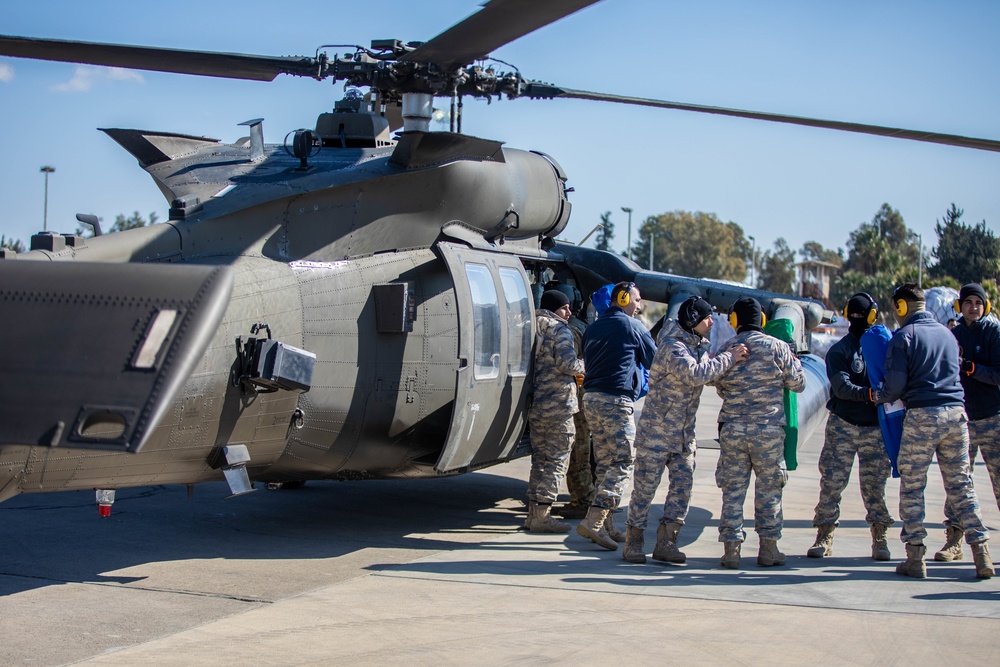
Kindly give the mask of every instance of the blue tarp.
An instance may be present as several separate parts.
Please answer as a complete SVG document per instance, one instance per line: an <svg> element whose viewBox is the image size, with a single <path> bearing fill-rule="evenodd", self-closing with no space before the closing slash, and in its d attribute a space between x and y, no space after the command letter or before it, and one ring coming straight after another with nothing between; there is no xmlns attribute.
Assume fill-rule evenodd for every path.
<svg viewBox="0 0 1000 667"><path fill-rule="evenodd" d="M874 325L862 335L860 341L868 376L872 387L878 388L884 378L884 371L887 348L892 335L883 325ZM900 445L905 409L899 400L890 404L882 404L878 406L879 422L885 448L891 463L893 478L899 478L897 462Z"/></svg>

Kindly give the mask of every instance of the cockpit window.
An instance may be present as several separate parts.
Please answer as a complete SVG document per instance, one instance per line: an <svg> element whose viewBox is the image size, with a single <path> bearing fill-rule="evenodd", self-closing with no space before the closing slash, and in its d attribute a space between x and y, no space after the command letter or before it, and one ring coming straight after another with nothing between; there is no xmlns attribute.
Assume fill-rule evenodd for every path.
<svg viewBox="0 0 1000 667"><path fill-rule="evenodd" d="M465 267L471 289L474 317L474 375L476 379L490 379L498 376L501 358L500 344L501 340L499 305L495 283L486 265L468 263Z"/></svg>
<svg viewBox="0 0 1000 667"><path fill-rule="evenodd" d="M528 292L521 274L515 269L501 267L499 271L507 308L508 350L508 365L510 375L526 375L531 354L532 338L531 313Z"/></svg>

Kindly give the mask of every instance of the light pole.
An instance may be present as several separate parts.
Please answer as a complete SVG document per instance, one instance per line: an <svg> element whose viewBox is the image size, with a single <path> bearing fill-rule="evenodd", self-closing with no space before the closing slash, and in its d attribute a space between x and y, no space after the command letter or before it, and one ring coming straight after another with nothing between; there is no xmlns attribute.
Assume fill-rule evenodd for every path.
<svg viewBox="0 0 1000 667"><path fill-rule="evenodd" d="M623 207L620 209L628 214L627 245L626 256L631 259L631 216L633 209L628 207Z"/></svg>
<svg viewBox="0 0 1000 667"><path fill-rule="evenodd" d="M48 180L49 174L55 172L55 168L47 165L40 168L40 172L44 173L45 177L43 220L43 231L47 231L47 211L48 189Z"/></svg>
<svg viewBox="0 0 1000 667"><path fill-rule="evenodd" d="M750 287L753 288L755 287L755 281L754 283L755 275L756 256L755 249L755 238L752 236L748 236L748 238L751 242L752 246L751 261L751 282Z"/></svg>
<svg viewBox="0 0 1000 667"><path fill-rule="evenodd" d="M651 226L650 231L649 245L650 243L649 252L649 267L650 271L654 271L654 247L655 235L653 230Z"/></svg>

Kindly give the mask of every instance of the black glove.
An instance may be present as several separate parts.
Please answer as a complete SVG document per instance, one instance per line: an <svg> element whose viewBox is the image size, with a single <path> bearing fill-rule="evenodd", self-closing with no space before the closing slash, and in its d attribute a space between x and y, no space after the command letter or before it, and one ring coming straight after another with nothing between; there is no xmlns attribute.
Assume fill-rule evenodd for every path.
<svg viewBox="0 0 1000 667"><path fill-rule="evenodd" d="M967 376L972 374L975 369L975 365L973 361L965 359L962 359L961 364L961 369Z"/></svg>

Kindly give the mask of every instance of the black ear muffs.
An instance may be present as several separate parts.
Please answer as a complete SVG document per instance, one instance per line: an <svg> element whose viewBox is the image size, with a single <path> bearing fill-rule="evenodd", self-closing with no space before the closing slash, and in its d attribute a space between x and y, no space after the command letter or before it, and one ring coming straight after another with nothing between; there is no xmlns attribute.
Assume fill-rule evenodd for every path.
<svg viewBox="0 0 1000 667"><path fill-rule="evenodd" d="M866 320L869 326L874 325L877 320L878 309L878 305L874 298L869 294L865 292L859 292L849 297L852 299L856 296L863 296L869 299L872 304L871 308L866 315ZM849 319L848 312L848 305L846 303L842 312L845 319ZM850 299L848 301L849 304Z"/></svg>

